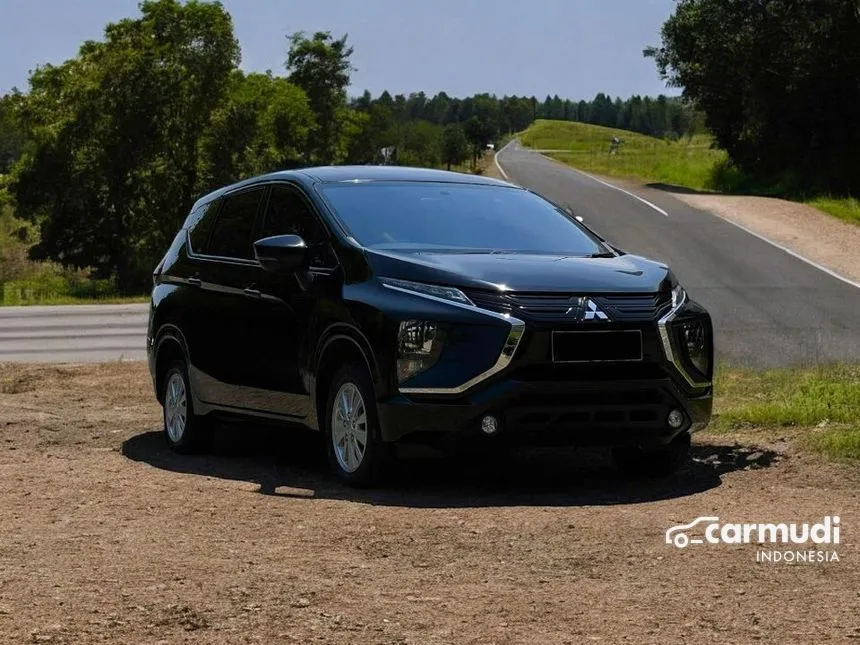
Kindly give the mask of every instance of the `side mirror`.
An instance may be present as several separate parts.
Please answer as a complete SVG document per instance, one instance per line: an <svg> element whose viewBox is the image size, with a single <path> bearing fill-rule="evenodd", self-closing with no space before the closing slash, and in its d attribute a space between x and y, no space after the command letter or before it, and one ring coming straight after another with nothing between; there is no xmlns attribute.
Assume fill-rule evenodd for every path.
<svg viewBox="0 0 860 645"><path fill-rule="evenodd" d="M308 248L304 240L299 235L278 235L257 240L253 245L256 258L265 270L278 273L292 273L302 268L308 261Z"/></svg>

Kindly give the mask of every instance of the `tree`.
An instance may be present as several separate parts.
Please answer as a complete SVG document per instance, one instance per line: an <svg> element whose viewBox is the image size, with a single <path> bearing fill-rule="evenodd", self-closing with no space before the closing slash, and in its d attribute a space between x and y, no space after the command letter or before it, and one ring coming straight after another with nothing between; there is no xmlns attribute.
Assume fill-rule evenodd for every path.
<svg viewBox="0 0 860 645"><path fill-rule="evenodd" d="M764 181L789 180L799 187L840 192L860 190L860 130L854 127L860 98L860 58L857 54L860 37L860 7L856 0L818 0L810 3L793 0L752 0L745 2L726 2L722 0L679 0L674 14L663 24L661 46L645 49L645 54L654 58L662 76L705 112L707 126L738 167Z"/></svg>
<svg viewBox="0 0 860 645"><path fill-rule="evenodd" d="M492 140L496 132L486 117L473 116L465 122L463 127L465 136L471 146L472 152L472 168L476 166L478 157Z"/></svg>
<svg viewBox="0 0 860 645"><path fill-rule="evenodd" d="M444 127L442 135L442 162L446 164L448 170L451 170L452 165L456 165L461 163L467 158L469 145L462 127L458 124L450 124Z"/></svg>
<svg viewBox="0 0 860 645"><path fill-rule="evenodd" d="M245 74L236 69L232 75L229 91L223 102L212 114L210 125L201 140L203 154L201 175L206 189L232 183L242 178L299 165L306 149L309 134L314 124L314 116L305 93L286 79L266 74Z"/></svg>
<svg viewBox="0 0 860 645"><path fill-rule="evenodd" d="M290 81L305 91L316 118L316 125L310 136L307 154L307 160L322 164L329 164L338 160L338 152L343 146L342 138L344 133L342 127L347 108L346 93L352 69L349 59L354 49L347 45L347 35L335 40L329 32L317 32L309 39L300 31L289 36L289 47L286 65Z"/></svg>
<svg viewBox="0 0 860 645"><path fill-rule="evenodd" d="M17 95L0 96L0 176L10 172L13 165L22 154L27 137L23 127L19 122L14 111L14 102L21 97Z"/></svg>
<svg viewBox="0 0 860 645"><path fill-rule="evenodd" d="M441 153L440 147L442 127L422 120L408 121L401 126L399 142L397 146L397 162L402 165L407 165L425 167L434 167L439 165Z"/></svg>
<svg viewBox="0 0 860 645"><path fill-rule="evenodd" d="M356 112L364 117L357 123L358 129L350 140L346 158L349 163L365 164L379 161L381 149L397 145L397 135L390 104L380 99L369 103L366 109L362 108Z"/></svg>
<svg viewBox="0 0 860 645"><path fill-rule="evenodd" d="M33 142L23 157L12 188L22 217L40 222L41 240L34 252L38 258L48 258L77 267L95 267L101 276L115 275L121 292L141 289L200 190L199 166L200 138L227 89L231 70L238 64L239 54L230 17L219 4L191 0L183 5L176 0L148 0L141 3L141 17L107 25L104 42L85 42L77 57L55 67L50 65L37 69L30 78L30 91L17 111Z"/></svg>

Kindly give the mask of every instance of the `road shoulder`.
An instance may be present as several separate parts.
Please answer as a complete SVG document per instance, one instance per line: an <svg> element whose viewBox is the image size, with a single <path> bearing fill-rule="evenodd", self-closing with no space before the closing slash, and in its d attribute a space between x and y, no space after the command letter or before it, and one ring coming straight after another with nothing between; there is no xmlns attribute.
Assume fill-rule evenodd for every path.
<svg viewBox="0 0 860 645"><path fill-rule="evenodd" d="M856 283L860 283L860 227L837 219L807 205L775 198L750 196L706 194L692 194L668 190L672 196L697 209L704 210L743 227L783 247Z"/></svg>

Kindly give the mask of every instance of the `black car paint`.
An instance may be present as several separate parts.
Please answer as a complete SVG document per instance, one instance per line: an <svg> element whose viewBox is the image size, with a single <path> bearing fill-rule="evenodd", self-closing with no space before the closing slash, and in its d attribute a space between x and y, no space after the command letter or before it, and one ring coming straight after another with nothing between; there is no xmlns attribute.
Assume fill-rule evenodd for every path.
<svg viewBox="0 0 860 645"><path fill-rule="evenodd" d="M564 409L565 399L617 393L619 402L647 388L655 400L662 398L685 411L685 426L670 430L662 421L638 432L596 422L575 428L562 437L565 443L631 444L664 444L680 433L705 426L711 414L710 374L697 386L684 379L662 350L656 318L623 324L611 323L605 328L637 328L643 331L645 360L637 365L605 364L562 366L548 360L550 329L579 329L582 322L566 321L549 325L526 320L526 330L510 366L464 392L444 394L403 394L399 386L442 388L454 387L492 367L511 324L478 308L461 307L386 288L377 278L384 277L450 286L480 293L530 292L587 295L669 293L675 280L665 265L625 253L607 259L512 253L409 252L365 249L352 239L317 189L322 181L430 181L476 183L523 190L495 180L438 171L384 167L333 167L281 172L256 178L216 191L197 202L155 272L148 338L150 368L157 390L164 356L180 353L188 363L195 413L240 413L320 428L322 390L327 386L319 370L328 360L345 352L364 361L372 375L383 438L390 441L445 432L474 433L484 412L504 415L538 399L551 409ZM191 250L188 233L203 205L237 192L286 184L301 194L322 223L326 241L337 262L335 267L305 267L289 275L265 270L256 260L202 257ZM396 378L397 331L400 320L433 320L452 332L436 366L401 385ZM701 307L691 302L680 314L710 319ZM255 235L267 200L265 196L257 213Z"/></svg>

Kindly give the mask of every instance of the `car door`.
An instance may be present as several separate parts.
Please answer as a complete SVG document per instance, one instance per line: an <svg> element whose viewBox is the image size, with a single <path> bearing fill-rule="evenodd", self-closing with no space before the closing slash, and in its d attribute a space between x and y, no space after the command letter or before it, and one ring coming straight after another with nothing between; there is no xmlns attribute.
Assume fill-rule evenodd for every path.
<svg viewBox="0 0 860 645"><path fill-rule="evenodd" d="M331 288L331 276L337 263L324 225L309 200L298 187L291 184L279 183L272 185L258 234L259 238L287 234L300 235L309 247L309 269L288 275L267 272L260 267L257 283L260 292L256 316L251 334L256 342L255 385L268 393L267 411L292 417L305 418L309 412L309 397L299 362L299 351L303 344L314 341L311 330L316 308L326 297L327 290Z"/></svg>
<svg viewBox="0 0 860 645"><path fill-rule="evenodd" d="M265 187L259 186L237 191L224 197L203 250L193 256L196 272L193 277L199 284L201 295L198 309L193 312L195 333L198 347L193 353L195 372L191 380L198 397L208 403L230 408L254 408L253 396L249 396L248 388L252 386L254 372L252 342L248 335L249 315L255 311L248 305L256 300L254 285L257 279L259 265L253 258L253 243L257 219L266 191Z"/></svg>

